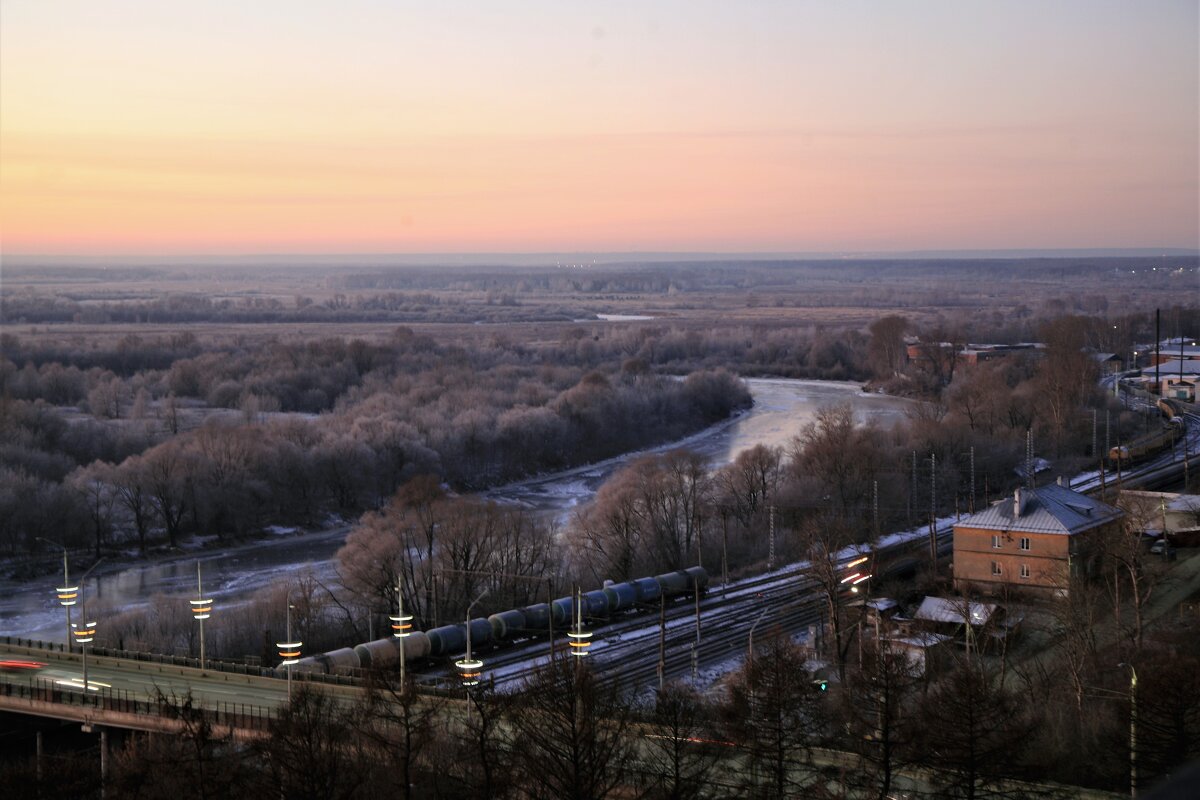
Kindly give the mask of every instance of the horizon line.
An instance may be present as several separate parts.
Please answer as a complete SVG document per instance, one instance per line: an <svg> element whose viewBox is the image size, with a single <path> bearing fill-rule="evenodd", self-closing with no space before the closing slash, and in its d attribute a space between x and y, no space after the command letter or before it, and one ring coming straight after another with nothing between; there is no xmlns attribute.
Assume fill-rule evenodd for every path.
<svg viewBox="0 0 1200 800"><path fill-rule="evenodd" d="M1200 248L1168 247L1064 247L1060 248L965 248L886 250L806 251L683 250L494 250L405 252L398 251L307 252L151 253L72 254L68 253L18 253L0 257L11 265L32 266L38 263L94 263L120 261L145 262L291 260L314 262L343 259L357 261L376 259L413 263L451 260L465 262L477 260L516 259L543 261L551 259L591 259L595 265L647 259L666 261L713 260L736 258L751 260L832 260L865 261L884 259L949 259L1064 258L1193 257L1200 257Z"/></svg>

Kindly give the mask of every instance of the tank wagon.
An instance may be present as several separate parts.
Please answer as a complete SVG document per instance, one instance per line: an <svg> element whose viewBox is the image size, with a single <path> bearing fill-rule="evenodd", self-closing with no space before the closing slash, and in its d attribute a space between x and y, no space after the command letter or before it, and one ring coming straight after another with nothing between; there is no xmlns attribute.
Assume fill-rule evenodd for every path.
<svg viewBox="0 0 1200 800"><path fill-rule="evenodd" d="M414 633L402 639L389 637L300 659L293 667L295 671L331 674L359 669L389 669L398 666L402 646L406 661L453 655L466 650L466 624L458 623ZM699 566L619 583L607 581L605 587L582 594L584 617L593 620L602 620L635 608L706 591L710 577L705 569ZM571 622L575 598L568 596L553 601L505 611L469 621L473 648L539 636L548 633L552 622L556 629L563 630ZM283 668L278 668L276 673L283 674Z"/></svg>

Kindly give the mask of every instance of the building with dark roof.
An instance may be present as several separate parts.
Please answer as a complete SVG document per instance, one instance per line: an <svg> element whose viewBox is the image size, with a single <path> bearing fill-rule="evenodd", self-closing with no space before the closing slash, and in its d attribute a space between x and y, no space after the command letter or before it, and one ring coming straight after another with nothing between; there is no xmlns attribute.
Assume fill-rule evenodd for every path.
<svg viewBox="0 0 1200 800"><path fill-rule="evenodd" d="M1013 495L956 524L954 538L954 583L958 590L996 591L1002 588L1016 588L1047 592L1066 593L1071 577L1087 577L1094 573L1094 546L1103 537L1120 529L1123 512L1119 509L1059 484L1017 489Z"/></svg>

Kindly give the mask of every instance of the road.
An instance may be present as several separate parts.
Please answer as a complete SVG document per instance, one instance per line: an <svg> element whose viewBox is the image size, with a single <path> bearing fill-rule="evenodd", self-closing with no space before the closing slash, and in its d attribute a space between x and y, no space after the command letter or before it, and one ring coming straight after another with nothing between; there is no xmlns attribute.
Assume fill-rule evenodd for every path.
<svg viewBox="0 0 1200 800"><path fill-rule="evenodd" d="M206 707L213 708L241 706L272 709L286 702L288 689L286 680L209 671L88 655L88 690L144 700L161 694L182 698L189 692ZM12 670L0 672L0 681L14 684L51 686L64 692L82 693L82 659L79 653L67 654L32 648L0 645L0 660L34 660L47 665L39 670Z"/></svg>

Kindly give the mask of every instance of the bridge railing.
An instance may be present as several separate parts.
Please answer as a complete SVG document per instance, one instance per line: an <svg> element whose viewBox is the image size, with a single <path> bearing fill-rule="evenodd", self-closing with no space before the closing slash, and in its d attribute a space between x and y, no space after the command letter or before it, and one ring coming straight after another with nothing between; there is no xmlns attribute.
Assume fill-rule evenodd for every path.
<svg viewBox="0 0 1200 800"><path fill-rule="evenodd" d="M34 678L21 682L0 678L0 696L23 698L38 702L93 708L104 711L162 718L181 718L183 705L179 698L148 699L139 697L125 690L106 688L99 691L83 692L79 687L65 687L52 680ZM267 731L277 714L272 708L247 704L221 702L192 707L191 713L198 714L212 724L245 730Z"/></svg>

